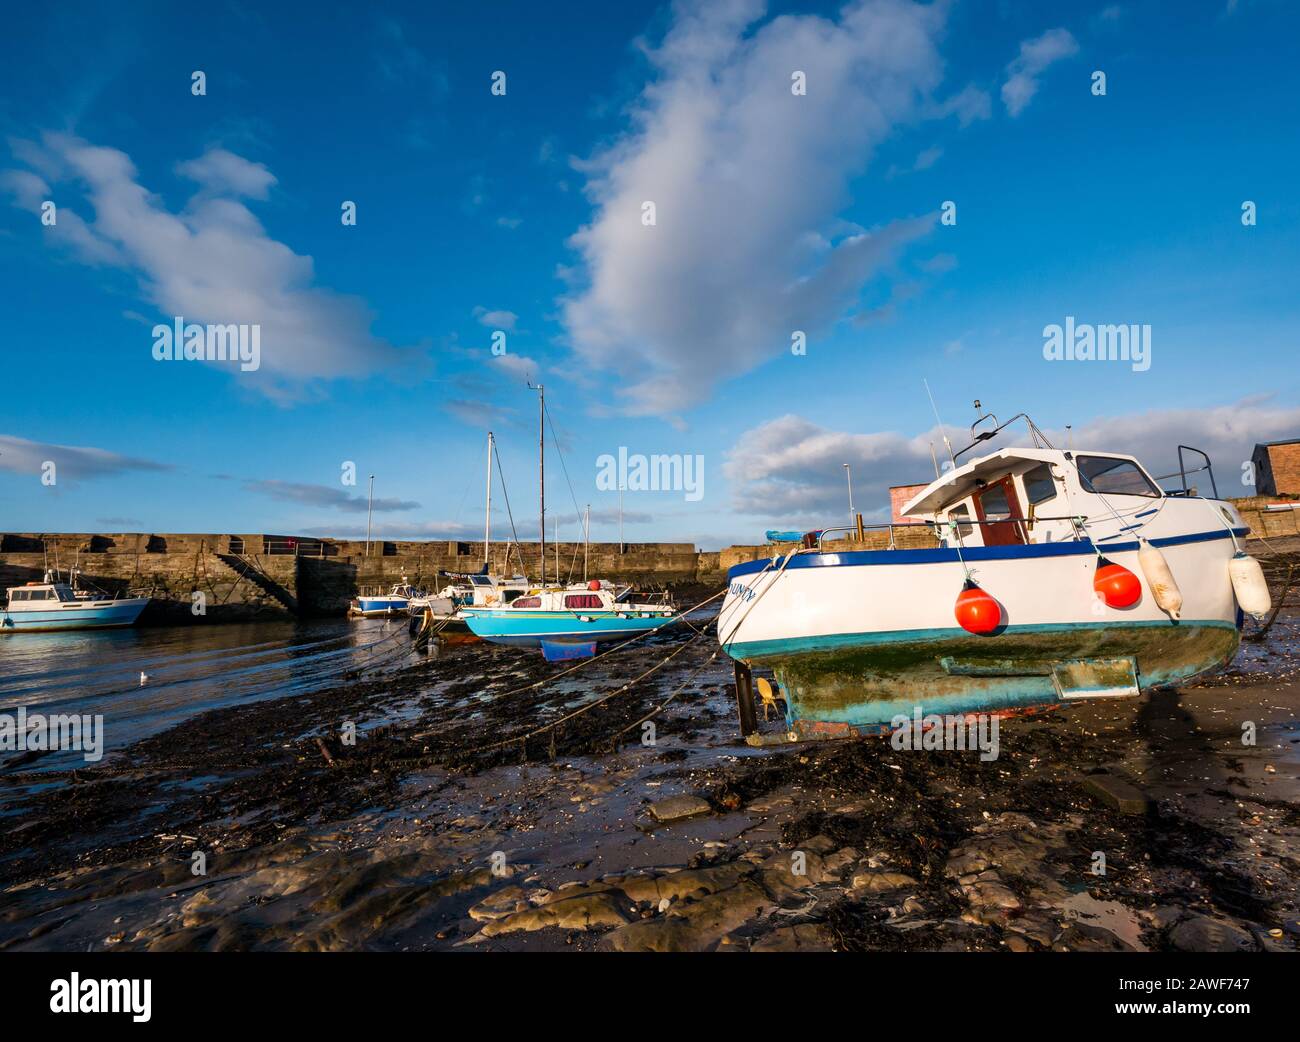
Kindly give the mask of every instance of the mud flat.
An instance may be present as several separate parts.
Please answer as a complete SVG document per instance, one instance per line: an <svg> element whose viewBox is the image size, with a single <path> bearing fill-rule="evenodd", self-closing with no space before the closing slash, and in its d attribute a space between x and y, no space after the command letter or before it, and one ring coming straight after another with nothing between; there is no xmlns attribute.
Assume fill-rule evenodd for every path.
<svg viewBox="0 0 1300 1042"><path fill-rule="evenodd" d="M983 763L976 752L902 752L881 738L754 748L738 739L729 664L712 639L670 632L536 689L528 686L563 670L532 653L477 644L443 649L423 663L379 678L350 676L328 689L209 712L81 770L51 771L11 760L0 775L0 947L22 950L326 949L905 950L1295 950L1300 937L1300 618L1285 614L1262 644L1246 645L1232 670L1197 686L1122 702L1095 703L1001 724L999 757ZM600 699L600 705L521 742L519 738ZM626 681L671 656L659 672L621 692ZM353 746L339 737L351 723L359 730ZM1246 723L1255 727L1255 745L1242 744Z"/></svg>

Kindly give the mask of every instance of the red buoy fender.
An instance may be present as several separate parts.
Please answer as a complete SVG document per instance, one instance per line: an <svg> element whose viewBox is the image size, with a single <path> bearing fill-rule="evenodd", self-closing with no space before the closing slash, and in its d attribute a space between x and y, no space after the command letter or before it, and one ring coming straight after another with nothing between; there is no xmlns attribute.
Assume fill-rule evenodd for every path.
<svg viewBox="0 0 1300 1042"><path fill-rule="evenodd" d="M983 590L971 580L967 580L957 598L955 603L954 612L956 619L963 629L978 635L986 635L992 633L1000 626L1002 614L1001 605L989 594Z"/></svg>
<svg viewBox="0 0 1300 1042"><path fill-rule="evenodd" d="M1099 558L1098 565L1093 584L1095 592L1100 595L1109 607L1120 609L1131 607L1140 600L1142 592L1141 583L1137 575L1125 567L1108 561L1104 558Z"/></svg>

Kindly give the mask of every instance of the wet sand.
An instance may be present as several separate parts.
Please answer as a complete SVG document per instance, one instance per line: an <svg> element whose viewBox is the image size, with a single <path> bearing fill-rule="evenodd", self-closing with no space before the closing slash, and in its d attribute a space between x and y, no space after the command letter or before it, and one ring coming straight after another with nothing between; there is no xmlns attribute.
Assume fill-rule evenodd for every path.
<svg viewBox="0 0 1300 1042"><path fill-rule="evenodd" d="M22 950L326 949L911 950L1294 950L1300 938L1300 617L1286 613L1263 644L1246 646L1231 671L1194 686L1123 701L1086 703L1001 725L999 758L983 763L976 752L898 751L881 738L751 748L738 738L729 663L712 639L678 628L537 689L526 686L570 667L545 664L536 653L477 644L445 647L416 666L351 678L329 689L213 710L85 768L37 772L12 762L0 777L0 947ZM1124 778L1138 789L1136 813L1124 812L1097 795L1097 780ZM491 748L606 696L601 705L527 741ZM671 694L648 745L642 719ZM672 654L667 666L624 691L624 683ZM1254 723L1255 745L1242 744L1244 722ZM773 737L784 730L776 717L760 726ZM359 730L355 745L341 739L350 723Z"/></svg>

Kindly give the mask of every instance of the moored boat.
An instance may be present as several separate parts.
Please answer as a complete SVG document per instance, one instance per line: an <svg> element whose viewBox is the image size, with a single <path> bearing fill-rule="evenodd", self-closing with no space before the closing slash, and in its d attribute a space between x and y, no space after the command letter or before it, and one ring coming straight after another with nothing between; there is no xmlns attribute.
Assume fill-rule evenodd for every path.
<svg viewBox="0 0 1300 1042"><path fill-rule="evenodd" d="M1243 607L1256 613L1268 600L1257 579L1237 577L1253 569L1237 543L1248 531L1232 504L1186 488L1166 493L1134 457L1114 452L1057 450L1026 417L1034 441L1032 447L1006 449L976 458L938 477L901 509L910 523L889 525L888 549L829 548L834 529L816 534L811 546L731 568L718 634L724 650L744 666L772 669L785 699L790 730L807 735L886 731L899 716L1026 712L1083 698L1124 696L1185 680L1230 661L1238 646ZM896 547L900 529L912 535L909 548ZM998 432L980 435L955 460Z"/></svg>
<svg viewBox="0 0 1300 1042"><path fill-rule="evenodd" d="M503 605L461 608L460 614L474 634L492 643L541 648L548 658L565 658L592 652L598 644L630 638L665 625L674 617L674 608L665 604L627 602L619 599L620 592L608 581L592 580L585 584L533 589Z"/></svg>
<svg viewBox="0 0 1300 1042"><path fill-rule="evenodd" d="M47 580L9 588L6 607L0 613L0 633L7 633L128 627L134 624L149 602L149 597L110 598L75 589L67 583Z"/></svg>
<svg viewBox="0 0 1300 1042"><path fill-rule="evenodd" d="M408 613L410 603L413 598L425 597L423 591L418 590L405 581L394 584L387 594L362 594L355 598L349 609L349 614L361 617L385 617Z"/></svg>

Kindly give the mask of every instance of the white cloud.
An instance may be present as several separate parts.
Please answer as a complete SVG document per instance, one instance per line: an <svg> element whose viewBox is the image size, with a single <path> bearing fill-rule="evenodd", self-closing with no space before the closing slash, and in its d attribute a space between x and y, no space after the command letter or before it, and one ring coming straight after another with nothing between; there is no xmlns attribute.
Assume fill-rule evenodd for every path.
<svg viewBox="0 0 1300 1042"><path fill-rule="evenodd" d="M527 356L508 353L492 357L492 363L516 380L525 380L538 378L541 368L537 361Z"/></svg>
<svg viewBox="0 0 1300 1042"><path fill-rule="evenodd" d="M10 435L0 435L0 470L39 478L47 460L56 464L55 477L57 482L115 476L133 471L161 472L172 470L169 465L122 455L98 448L38 442Z"/></svg>
<svg viewBox="0 0 1300 1042"><path fill-rule="evenodd" d="M506 310L490 310L480 305L473 308L473 314L480 324L490 328L512 331L516 328L518 317L516 313Z"/></svg>
<svg viewBox="0 0 1300 1042"><path fill-rule="evenodd" d="M420 508L419 502L387 498L376 498L371 502L366 493L349 493L342 488L325 485L301 483L270 479L266 480L247 480L242 484L250 491L282 500L355 513L365 513L369 508L376 512L403 511Z"/></svg>
<svg viewBox="0 0 1300 1042"><path fill-rule="evenodd" d="M943 101L931 106L931 113L938 118L945 118L951 115L956 115L960 126L965 127L977 120L990 118L992 107L991 98L986 91L973 85L968 85L963 90Z"/></svg>
<svg viewBox="0 0 1300 1042"><path fill-rule="evenodd" d="M932 481L931 442L940 458L945 454L940 433L934 429L910 438L896 432L854 433L830 430L796 415L785 415L744 432L729 452L723 471L730 484L734 510L763 518L763 524L809 527L846 524L848 517L847 485L842 463L851 464L856 508L869 519L887 520L889 512L888 486ZM1191 445L1210 454L1220 496L1236 497L1254 494L1252 488L1241 485L1242 464L1250 459L1254 443L1300 436L1300 406L1276 405L1268 395L1213 407L1159 410L1094 418L1075 426L1068 436L1064 428L1045 432L1056 446L1133 454L1156 476L1175 475L1161 484L1177 488L1177 445ZM989 446L989 451L1029 443L1023 427L1016 424ZM1206 474L1189 475L1189 482L1208 495L1211 486ZM949 430L956 451L965 446L964 431ZM1188 468L1200 466L1199 456L1187 455ZM980 451L962 457L966 463Z"/></svg>
<svg viewBox="0 0 1300 1042"><path fill-rule="evenodd" d="M809 15L781 16L758 25L764 7L756 0L678 4L673 23L659 47L647 51L656 76L636 100L631 131L589 162L576 164L588 177L587 192L597 207L593 220L571 237L587 281L563 301L563 318L577 354L589 365L619 374L624 409L633 414L674 413L704 400L717 382L744 372L788 347L794 329L812 334L854 309L863 286L902 247L931 228L931 217L898 221L873 232L833 235L838 213L847 200L848 184L898 122L923 114L929 94L939 84L941 65L936 43L945 9L893 0L859 0L846 6L835 20ZM655 202L657 225L641 225L644 201ZM790 91L794 72L807 75L806 97Z"/></svg>
<svg viewBox="0 0 1300 1042"><path fill-rule="evenodd" d="M260 199L267 199L270 187L278 182L264 165L249 161L222 148L213 148L197 158L177 164L177 172L216 193L226 193Z"/></svg>
<svg viewBox="0 0 1300 1042"><path fill-rule="evenodd" d="M864 516L888 518L888 485L926 481L933 478L929 433L910 438L892 431L861 434L830 430L790 413L744 432L730 451L722 470L731 487L735 510L761 516L765 523L807 525L845 524L848 518L848 492L843 463L851 464L855 506ZM932 438L941 451L939 437Z"/></svg>
<svg viewBox="0 0 1300 1042"><path fill-rule="evenodd" d="M1015 118L1022 112L1037 92L1039 75L1058 60L1074 55L1080 49L1072 33L1062 27L1046 31L1038 37L1022 41L1019 54L1007 67L1008 77L1001 89L1002 99L1010 115Z"/></svg>
<svg viewBox="0 0 1300 1042"><path fill-rule="evenodd" d="M14 153L49 178L82 184L95 221L87 224L67 205L60 205L57 226L47 230L85 262L118 266L133 271L164 322L178 315L197 323L256 323L261 325L261 370L239 375L267 395L282 397L301 393L304 386L319 379L361 377L412 362L413 354L371 334L372 315L364 300L314 285L314 263L268 235L252 212L235 195L263 195L275 180L266 168L218 148L177 168L202 186L181 211L173 213L140 183L130 157L118 150L94 145L71 135L46 133L39 144L23 142L15 144ZM18 206L30 206L33 183L15 183L11 172L8 184ZM142 339L141 352L150 351L153 342Z"/></svg>
<svg viewBox="0 0 1300 1042"><path fill-rule="evenodd" d="M1077 448L1107 449L1134 455L1155 475L1175 474L1172 484L1177 486L1177 445L1189 445L1208 453L1214 465L1214 475L1220 494L1229 497L1254 494L1241 484L1242 464L1250 459L1255 443L1300 436L1300 407L1276 404L1272 395L1259 395L1215 407L1157 410L1112 417L1098 417L1073 428L1071 443ZM1188 480L1209 494L1209 482L1203 474ZM1066 444L1064 430L1050 434L1057 446ZM1188 453L1186 462L1189 467L1200 466L1200 458Z"/></svg>

